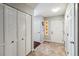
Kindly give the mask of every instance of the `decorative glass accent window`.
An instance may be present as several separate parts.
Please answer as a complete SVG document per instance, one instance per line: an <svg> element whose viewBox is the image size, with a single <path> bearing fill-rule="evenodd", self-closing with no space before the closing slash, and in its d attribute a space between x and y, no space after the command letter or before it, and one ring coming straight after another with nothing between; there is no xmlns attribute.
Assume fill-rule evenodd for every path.
<svg viewBox="0 0 79 59"><path fill-rule="evenodd" d="M48 20L46 20L45 19L44 24L45 35L48 36Z"/></svg>

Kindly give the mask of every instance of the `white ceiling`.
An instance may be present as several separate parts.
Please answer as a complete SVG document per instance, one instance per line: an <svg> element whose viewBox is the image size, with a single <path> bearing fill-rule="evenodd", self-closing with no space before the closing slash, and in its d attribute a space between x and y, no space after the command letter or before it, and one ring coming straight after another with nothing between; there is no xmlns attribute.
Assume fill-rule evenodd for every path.
<svg viewBox="0 0 79 59"><path fill-rule="evenodd" d="M53 16L64 15L65 13L65 12L67 5L66 3L7 3L7 4L17 8L20 8L24 10L31 8L33 10L34 8L34 16L41 16L48 17ZM57 12L52 12L51 9L57 8L55 7L59 7L61 9Z"/></svg>
<svg viewBox="0 0 79 59"><path fill-rule="evenodd" d="M15 8L27 13L33 15L34 11L34 9L37 5L37 3L5 3Z"/></svg>
<svg viewBox="0 0 79 59"><path fill-rule="evenodd" d="M38 4L39 3L27 3L25 4L31 7L31 8L35 8Z"/></svg>
<svg viewBox="0 0 79 59"><path fill-rule="evenodd" d="M40 16L49 17L53 16L64 15L66 10L67 4L63 3L41 3L39 4L38 4L34 10L34 16ZM51 10L59 7L61 9L57 12L52 12Z"/></svg>
<svg viewBox="0 0 79 59"><path fill-rule="evenodd" d="M34 9L37 5L39 3L6 3L9 5L17 7L18 6L22 7L27 8L27 7L32 8Z"/></svg>

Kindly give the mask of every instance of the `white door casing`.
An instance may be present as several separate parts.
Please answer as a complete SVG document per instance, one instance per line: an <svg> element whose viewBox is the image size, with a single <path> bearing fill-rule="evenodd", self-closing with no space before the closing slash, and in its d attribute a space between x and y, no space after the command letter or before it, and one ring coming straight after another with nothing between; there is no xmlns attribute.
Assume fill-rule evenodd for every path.
<svg viewBox="0 0 79 59"><path fill-rule="evenodd" d="M31 31L32 27L32 25L31 16L27 14L26 15L26 33L25 31L26 35L26 46L25 51L26 49L26 55L31 52L32 48L32 35L31 37L32 33L32 29Z"/></svg>

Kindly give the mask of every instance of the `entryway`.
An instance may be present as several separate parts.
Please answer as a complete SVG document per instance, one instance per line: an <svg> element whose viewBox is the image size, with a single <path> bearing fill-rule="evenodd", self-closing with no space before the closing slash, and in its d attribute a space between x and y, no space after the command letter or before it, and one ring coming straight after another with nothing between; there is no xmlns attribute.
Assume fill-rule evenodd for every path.
<svg viewBox="0 0 79 59"><path fill-rule="evenodd" d="M75 10L75 4L71 3L73 4L56 4L50 3L52 4L40 4L36 7L34 12L35 12L34 16L33 25L33 29L32 33L33 31L32 35L33 33L32 39L33 37L33 41L35 41L39 43L37 46L29 55L38 56L45 56L43 55L48 56L52 56L50 55L55 56L53 55L57 56L56 55L60 56L58 55L65 56L63 55L67 56L71 56L70 55L74 56L75 54L74 48L75 49L74 39L75 41L74 36L74 27L75 29L74 24L75 15L74 17ZM49 10L52 9L51 11Z"/></svg>

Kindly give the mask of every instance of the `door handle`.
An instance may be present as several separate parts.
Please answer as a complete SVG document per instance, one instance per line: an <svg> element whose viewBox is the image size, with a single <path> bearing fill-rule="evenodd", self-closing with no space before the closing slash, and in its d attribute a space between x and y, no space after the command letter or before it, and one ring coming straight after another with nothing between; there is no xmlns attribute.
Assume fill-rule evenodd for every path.
<svg viewBox="0 0 79 59"><path fill-rule="evenodd" d="M74 44L74 42L72 41L69 43Z"/></svg>
<svg viewBox="0 0 79 59"><path fill-rule="evenodd" d="M11 43L14 43L14 41L11 41Z"/></svg>
<svg viewBox="0 0 79 59"><path fill-rule="evenodd" d="M68 32L67 35L68 36L69 36Z"/></svg>
<svg viewBox="0 0 79 59"><path fill-rule="evenodd" d="M53 32L50 33L53 34Z"/></svg>
<svg viewBox="0 0 79 59"><path fill-rule="evenodd" d="M24 40L23 37L22 40Z"/></svg>
<svg viewBox="0 0 79 59"><path fill-rule="evenodd" d="M40 33L39 31L38 33Z"/></svg>

